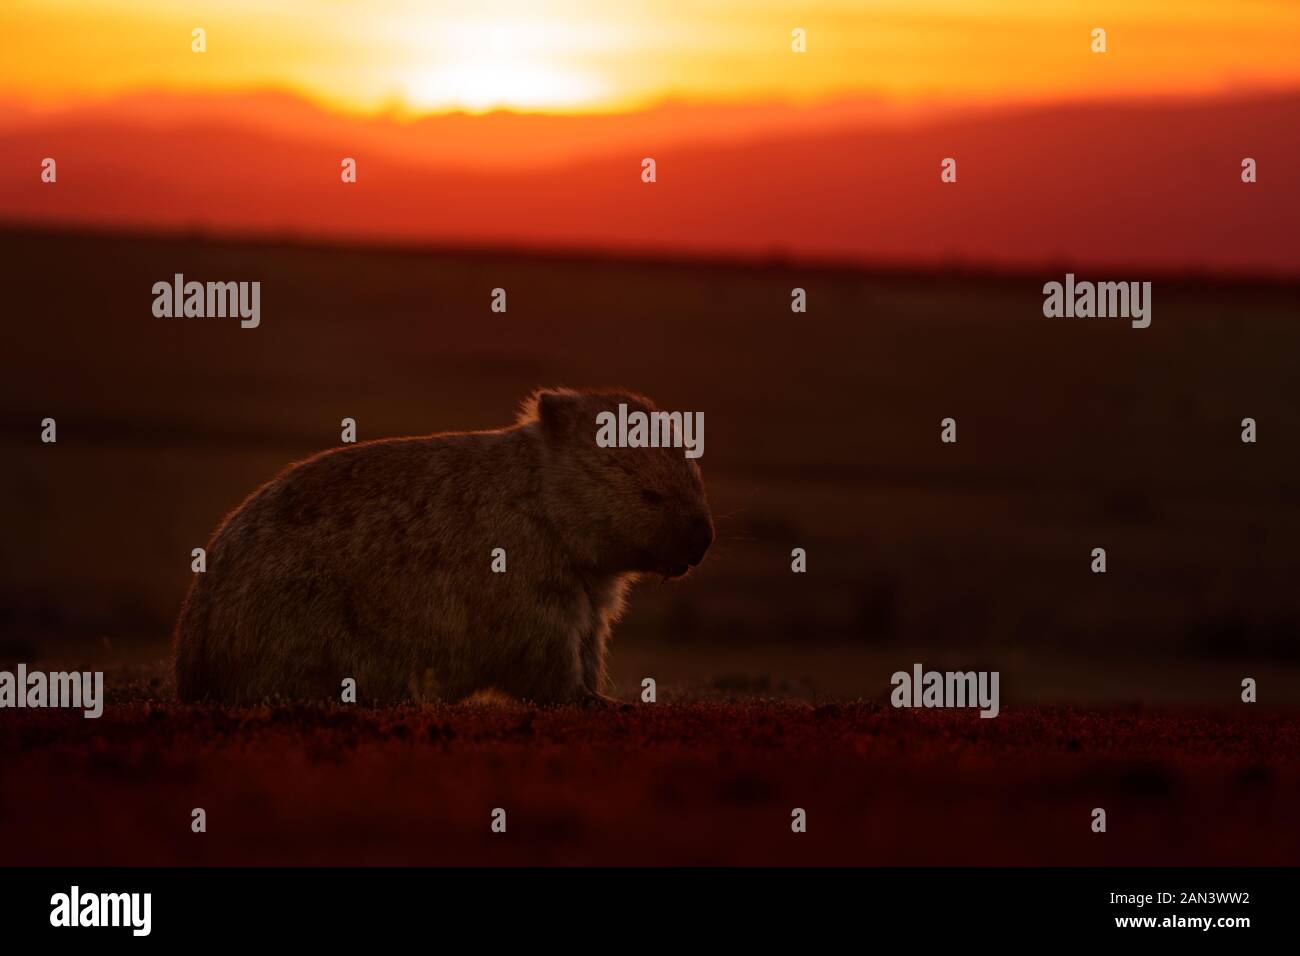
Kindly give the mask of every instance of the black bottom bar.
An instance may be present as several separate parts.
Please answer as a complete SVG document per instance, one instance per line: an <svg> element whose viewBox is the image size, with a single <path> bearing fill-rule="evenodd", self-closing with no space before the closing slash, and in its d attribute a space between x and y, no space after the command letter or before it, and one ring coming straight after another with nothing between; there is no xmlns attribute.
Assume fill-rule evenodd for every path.
<svg viewBox="0 0 1300 956"><path fill-rule="evenodd" d="M466 934L494 947L517 933L532 947L570 940L582 945L636 938L668 947L715 935L733 944L747 938L770 944L774 934L811 934L828 941L828 932L877 943L901 934L922 944L950 938L975 943L1081 937L1154 941L1202 938L1221 943L1277 936L1290 924L1295 869L612 869L0 869L0 922L7 942L34 937L87 943L199 940L211 944L283 939L306 943L427 941L434 949ZM70 925L116 921L117 926Z"/></svg>

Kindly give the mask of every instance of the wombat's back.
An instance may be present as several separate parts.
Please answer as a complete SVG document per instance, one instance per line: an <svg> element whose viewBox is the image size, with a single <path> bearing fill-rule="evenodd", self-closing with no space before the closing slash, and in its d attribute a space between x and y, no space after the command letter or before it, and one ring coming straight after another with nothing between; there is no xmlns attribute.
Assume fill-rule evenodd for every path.
<svg viewBox="0 0 1300 956"><path fill-rule="evenodd" d="M257 490L222 522L207 547L207 571L195 575L175 632L177 694L185 701L255 702L274 697L338 699L342 679L352 677L367 699L408 698L430 672L444 690L474 683L462 638L474 620L491 620L505 582L493 586L486 562L491 550L506 537L535 479L527 435L517 429L370 442L326 452L290 467Z"/></svg>

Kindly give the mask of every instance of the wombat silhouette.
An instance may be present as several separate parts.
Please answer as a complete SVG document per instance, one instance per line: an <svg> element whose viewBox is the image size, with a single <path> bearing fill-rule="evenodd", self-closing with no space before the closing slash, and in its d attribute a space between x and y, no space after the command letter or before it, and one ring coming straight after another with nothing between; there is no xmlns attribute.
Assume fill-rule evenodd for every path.
<svg viewBox="0 0 1300 956"><path fill-rule="evenodd" d="M599 447L596 417L621 405L650 414L658 410L647 398L627 392L547 389L526 398L515 424L503 429L378 440L333 449L291 465L248 497L216 529L207 547L207 571L196 574L179 616L174 638L176 687L182 701L259 702L268 699L339 698L344 679L355 679L358 700L457 699L488 688L543 704L603 700L606 646L630 584L645 573L680 578L701 561L714 538L712 521L698 464L673 447Z"/></svg>

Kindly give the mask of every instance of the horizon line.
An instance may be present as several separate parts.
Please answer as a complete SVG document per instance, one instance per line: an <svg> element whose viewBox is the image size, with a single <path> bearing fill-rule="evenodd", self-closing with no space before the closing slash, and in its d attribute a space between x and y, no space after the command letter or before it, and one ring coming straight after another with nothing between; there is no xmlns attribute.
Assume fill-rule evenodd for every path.
<svg viewBox="0 0 1300 956"><path fill-rule="evenodd" d="M797 270L832 275L940 277L1002 280L1053 277L1062 272L1083 273L1120 268L1129 273L1141 273L1145 279L1182 282L1190 284L1300 286L1300 271L1215 269L1188 266L1181 268L1129 262L1083 262L1064 259L1036 264L952 258L945 260L896 259L843 256L817 256L780 249L749 253L719 249L688 250L663 246L632 247L542 243L369 236L346 237L327 233L310 234L279 230L242 230L126 222L114 223L69 221L55 222L0 215L0 242L9 237L33 236L74 239L177 242L270 247L328 252L350 252L471 258L495 257L586 263L622 262L673 268L724 268L740 270Z"/></svg>
<svg viewBox="0 0 1300 956"><path fill-rule="evenodd" d="M1033 94L1015 97L931 95L897 97L874 91L842 92L818 96L698 97L682 94L671 94L606 108L524 109L505 107L416 110L394 99L369 109L334 102L293 85L259 84L245 86L169 88L150 84L73 99L46 101L0 91L0 111L21 112L28 118L44 119L154 100L175 103L213 101L291 100L331 117L362 121L391 121L403 126L436 119L546 118L574 120L640 116L679 110L755 112L769 110L797 113L831 112L837 108L878 110L902 119L935 118L958 111L1001 112L1031 112L1040 108L1103 105L1133 106L1300 97L1300 83L1252 83L1198 91L1174 92L1163 90L1118 93L1110 91Z"/></svg>

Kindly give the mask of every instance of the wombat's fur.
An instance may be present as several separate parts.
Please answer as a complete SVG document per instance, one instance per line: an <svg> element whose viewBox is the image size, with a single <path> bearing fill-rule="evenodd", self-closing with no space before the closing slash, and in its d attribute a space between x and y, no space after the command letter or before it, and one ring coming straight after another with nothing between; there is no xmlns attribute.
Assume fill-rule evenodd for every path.
<svg viewBox="0 0 1300 956"><path fill-rule="evenodd" d="M391 701L425 696L453 700L488 687L544 704L601 699L606 642L628 586L640 572L678 577L702 559L714 534L698 466L678 448L598 448L596 415L625 401L631 410L654 410L647 398L629 394L547 390L528 399L515 425L501 430L373 441L331 450L291 466L254 493L219 526L207 548L207 571L196 575L177 623L175 639L177 692L184 701L256 702L274 697L339 699L344 678L355 678L361 701ZM492 551L506 550L507 573L492 573Z"/></svg>

